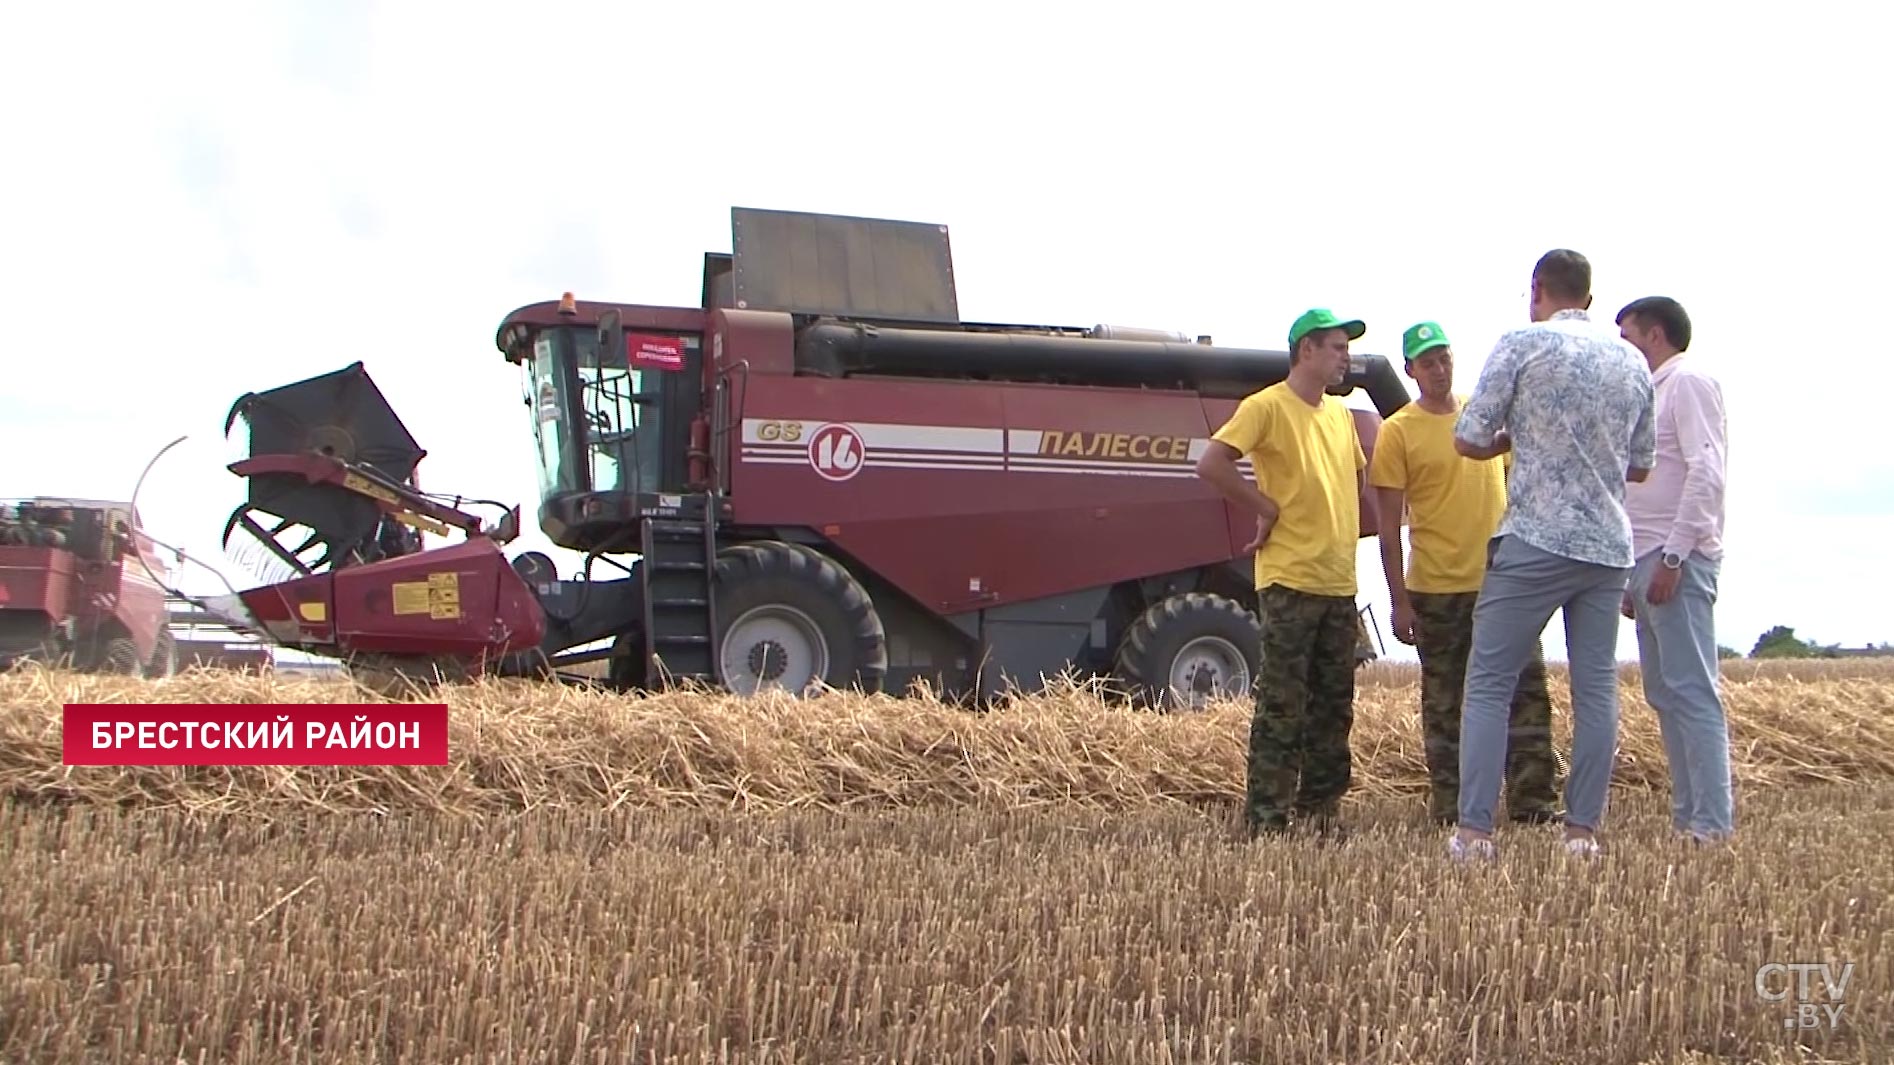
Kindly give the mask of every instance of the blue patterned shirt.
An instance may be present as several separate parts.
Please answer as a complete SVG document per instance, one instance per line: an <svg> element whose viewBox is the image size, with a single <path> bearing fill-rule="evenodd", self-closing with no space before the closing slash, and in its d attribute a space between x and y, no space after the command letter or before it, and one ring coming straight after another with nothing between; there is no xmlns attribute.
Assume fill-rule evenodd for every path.
<svg viewBox="0 0 1894 1065"><path fill-rule="evenodd" d="M1594 324L1583 310L1562 310L1547 321L1509 332L1500 338L1458 420L1455 435L1476 446L1489 446L1500 428L1510 433L1514 458L1508 488L1508 505L1495 535L1512 535L1538 548L1574 560L1622 568L1634 566L1632 532L1624 501L1627 470L1655 465L1654 392L1651 373L1642 354L1610 328Z"/></svg>

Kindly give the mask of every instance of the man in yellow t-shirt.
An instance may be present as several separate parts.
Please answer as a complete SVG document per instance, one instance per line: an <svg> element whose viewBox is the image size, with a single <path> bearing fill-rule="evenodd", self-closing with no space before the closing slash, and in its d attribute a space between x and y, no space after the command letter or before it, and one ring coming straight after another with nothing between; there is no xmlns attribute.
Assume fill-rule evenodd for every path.
<svg viewBox="0 0 1894 1065"><path fill-rule="evenodd" d="M1317 307L1297 318L1288 336L1291 367L1286 380L1249 395L1210 440L1196 472L1258 521L1256 538L1243 550L1254 552L1254 580L1264 627L1255 708L1249 739L1245 817L1250 832L1287 829L1293 812L1325 833L1335 832L1339 804L1352 782L1351 736L1358 634L1356 563L1365 454L1349 409L1325 390L1342 382L1349 367L1349 344L1366 332L1364 324ZM1256 483L1245 480L1235 463L1243 455L1251 457Z"/></svg>
<svg viewBox="0 0 1894 1065"><path fill-rule="evenodd" d="M1475 460L1458 455L1452 437L1463 400L1453 393L1452 345L1437 323L1424 322L1408 328L1403 337L1405 371L1420 387L1420 397L1388 418L1379 431L1368 479L1377 490L1381 557L1392 603L1391 629L1397 639L1416 647L1422 665L1421 728L1430 781L1429 814L1440 824L1454 824L1458 814L1460 716L1466 668L1472 642L1473 612L1484 574L1488 548L1506 507L1510 451L1500 459ZM1551 708L1542 652L1523 669L1510 709L1507 805L1513 821L1557 821L1557 767L1551 740ZM1401 531L1405 510L1412 560L1403 572Z"/></svg>

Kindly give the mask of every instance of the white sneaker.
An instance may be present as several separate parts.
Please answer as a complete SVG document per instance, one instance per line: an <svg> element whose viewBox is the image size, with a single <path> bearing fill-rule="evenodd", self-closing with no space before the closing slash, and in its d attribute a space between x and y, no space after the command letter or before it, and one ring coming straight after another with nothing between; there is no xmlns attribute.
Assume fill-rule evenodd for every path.
<svg viewBox="0 0 1894 1065"><path fill-rule="evenodd" d="M1594 837L1571 837L1564 840L1564 848L1568 854L1581 857L1594 857L1601 853L1601 849Z"/></svg>
<svg viewBox="0 0 1894 1065"><path fill-rule="evenodd" d="M1457 862L1462 862L1478 860L1492 861L1497 859L1497 848L1491 839L1476 839L1471 842L1465 841L1457 832L1449 836L1448 849L1450 858Z"/></svg>

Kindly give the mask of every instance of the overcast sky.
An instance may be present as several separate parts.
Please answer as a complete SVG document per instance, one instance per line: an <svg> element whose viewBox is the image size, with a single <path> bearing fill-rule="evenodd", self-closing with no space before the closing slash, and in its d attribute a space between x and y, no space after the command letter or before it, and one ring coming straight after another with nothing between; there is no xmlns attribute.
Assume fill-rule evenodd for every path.
<svg viewBox="0 0 1894 1065"><path fill-rule="evenodd" d="M1885 545L1894 537L1894 459L1882 441L1891 362L1872 326L1887 288L1888 208L1880 141L1886 128L1885 18L1868 5L1801 3L1777 18L1709 4L1356 5L1129 7L1116 19L1096 5L409 4L335 0L322 3L14 4L5 12L8 173L1 268L13 352L0 393L4 493L127 496L149 457L178 434L191 437L151 474L143 510L156 533L208 557L241 490L220 427L234 397L363 360L425 449L425 486L535 504L531 440L517 376L491 342L506 311L571 289L583 298L696 305L703 251L728 249L731 205L908 218L950 225L961 313L969 320L1144 325L1274 349L1305 307L1327 305L1370 325L1357 350L1395 355L1403 326L1435 318L1457 343L1460 388L1469 390L1495 337L1525 320L1529 267L1548 247L1576 247L1594 262L1599 316L1653 292L1680 298L1697 322L1692 356L1726 383L1733 459L1719 639L1746 652L1770 624L1846 645L1894 638ZM1386 629L1387 598L1373 540L1361 548L1361 594ZM1565 656L1556 620L1545 646ZM514 550L548 546L533 530Z"/></svg>

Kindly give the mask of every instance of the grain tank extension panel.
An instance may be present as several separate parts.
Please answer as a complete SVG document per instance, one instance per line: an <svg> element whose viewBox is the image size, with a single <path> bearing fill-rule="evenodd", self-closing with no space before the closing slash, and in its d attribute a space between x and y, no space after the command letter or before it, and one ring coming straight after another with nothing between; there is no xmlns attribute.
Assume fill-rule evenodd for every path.
<svg viewBox="0 0 1894 1065"><path fill-rule="evenodd" d="M958 325L959 316L947 226L935 224L733 207L733 296L737 308L876 320Z"/></svg>

